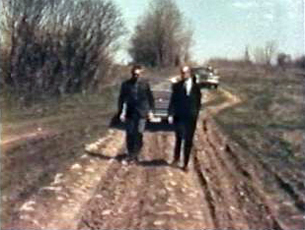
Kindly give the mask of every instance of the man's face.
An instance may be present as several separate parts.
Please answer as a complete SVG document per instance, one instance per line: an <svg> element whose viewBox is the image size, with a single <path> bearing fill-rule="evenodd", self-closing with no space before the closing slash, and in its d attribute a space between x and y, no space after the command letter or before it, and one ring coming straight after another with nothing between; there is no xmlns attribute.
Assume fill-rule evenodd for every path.
<svg viewBox="0 0 305 230"><path fill-rule="evenodd" d="M135 69L134 71L134 75L133 73L134 77L137 77L138 78L142 76L142 74L143 70L141 69Z"/></svg>
<svg viewBox="0 0 305 230"><path fill-rule="evenodd" d="M190 68L187 66L186 66L182 68L181 71L181 77L182 79L186 79L190 78Z"/></svg>

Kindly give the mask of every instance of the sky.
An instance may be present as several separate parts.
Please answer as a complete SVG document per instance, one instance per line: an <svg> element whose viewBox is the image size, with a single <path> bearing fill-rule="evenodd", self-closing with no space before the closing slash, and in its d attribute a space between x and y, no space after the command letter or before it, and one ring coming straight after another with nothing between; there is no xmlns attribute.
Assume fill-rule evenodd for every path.
<svg viewBox="0 0 305 230"><path fill-rule="evenodd" d="M251 54L258 47L264 47L267 41L274 41L277 47L278 52L285 52L293 57L297 57L305 54L305 42L304 38L305 24L305 19L304 15L305 7L305 0L176 0L177 5L182 12L186 20L192 27L194 32L191 53L193 60L199 62L205 62L210 58L217 57L238 59L243 57L247 45ZM129 32L122 42L122 48L118 55L118 59L125 62L130 60L127 51L129 45L128 41L140 16L144 14L149 8L149 4L152 0L113 0L121 10L126 25Z"/></svg>

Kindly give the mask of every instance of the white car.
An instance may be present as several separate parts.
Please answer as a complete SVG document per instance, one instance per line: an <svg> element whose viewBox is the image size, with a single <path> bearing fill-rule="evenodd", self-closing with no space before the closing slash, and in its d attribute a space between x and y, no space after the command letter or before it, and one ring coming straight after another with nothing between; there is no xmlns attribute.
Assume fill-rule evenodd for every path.
<svg viewBox="0 0 305 230"><path fill-rule="evenodd" d="M217 71L214 70L210 67L193 67L192 69L191 67L191 72L192 76L196 78L196 82L203 88L203 87L214 88L216 89L218 86L220 77L217 75Z"/></svg>

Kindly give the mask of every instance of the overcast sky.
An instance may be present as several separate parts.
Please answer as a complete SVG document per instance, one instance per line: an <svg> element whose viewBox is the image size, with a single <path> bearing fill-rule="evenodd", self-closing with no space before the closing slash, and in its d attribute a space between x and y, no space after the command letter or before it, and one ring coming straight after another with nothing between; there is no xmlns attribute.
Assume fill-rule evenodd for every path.
<svg viewBox="0 0 305 230"><path fill-rule="evenodd" d="M305 19L304 14L305 9L304 4L304 0L187 0L176 0L177 5L194 29L194 42L192 50L193 59L200 62L204 61L211 57L217 57L238 58L243 56L246 46L249 45L250 51L258 47L262 47L268 41L275 41L278 47L278 50L290 54L294 57L299 56L305 53L304 48L305 43L304 38ZM148 9L150 0L114 0L121 9L127 27L131 35L139 17ZM128 35L124 40L122 50L119 55L119 60L126 60L128 57L126 50L128 46Z"/></svg>

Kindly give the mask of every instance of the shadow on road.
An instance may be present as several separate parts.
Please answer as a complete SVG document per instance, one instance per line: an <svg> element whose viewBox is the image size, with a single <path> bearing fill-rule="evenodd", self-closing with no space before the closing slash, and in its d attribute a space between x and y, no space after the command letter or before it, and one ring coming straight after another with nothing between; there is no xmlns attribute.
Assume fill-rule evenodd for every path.
<svg viewBox="0 0 305 230"><path fill-rule="evenodd" d="M158 131L167 132L173 132L174 130L174 126L169 124L166 122L156 123L152 123L148 122L146 125L146 131L151 132L160 132ZM118 115L115 115L111 120L109 126L111 128L122 130L125 130L125 124L120 121Z"/></svg>
<svg viewBox="0 0 305 230"><path fill-rule="evenodd" d="M162 159L155 159L151 160L140 160L136 162L136 166L137 165L145 167L158 167L171 166L166 160ZM96 157L103 160L109 160L113 159L119 162L121 162L128 159L128 155L126 153L120 154L114 157L112 157L101 154L90 152L87 151L87 154L91 156Z"/></svg>
<svg viewBox="0 0 305 230"><path fill-rule="evenodd" d="M100 153L96 153L88 151L86 151L87 154L91 156L96 157L103 160L109 160L114 159L120 162L127 158L127 154L126 153L118 154L117 156L113 157L104 155Z"/></svg>
<svg viewBox="0 0 305 230"><path fill-rule="evenodd" d="M139 161L138 164L139 165L146 167L151 167L166 166L171 166L168 162L163 159L153 159L155 160L147 161Z"/></svg>

